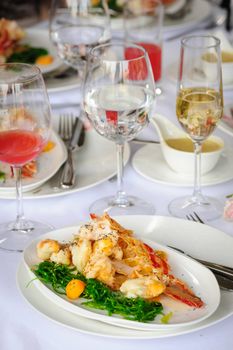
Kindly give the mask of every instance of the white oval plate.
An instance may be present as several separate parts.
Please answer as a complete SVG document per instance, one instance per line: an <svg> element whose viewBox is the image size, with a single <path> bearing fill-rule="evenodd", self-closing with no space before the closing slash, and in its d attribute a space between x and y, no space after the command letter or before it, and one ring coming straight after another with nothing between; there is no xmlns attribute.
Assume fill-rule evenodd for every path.
<svg viewBox="0 0 233 350"><path fill-rule="evenodd" d="M57 171L65 161L67 157L67 152L66 148L64 144L58 135L53 131L52 131L50 139L55 143L55 147L51 150L47 152L42 152L37 160L37 173L33 177L23 178L22 181L22 188L23 192L31 191L36 189L51 178ZM0 184L0 198L10 198L9 197L15 198L15 179L10 176L10 166L4 163L0 163L0 169L6 173L7 178L4 184Z"/></svg>
<svg viewBox="0 0 233 350"><path fill-rule="evenodd" d="M44 296L36 287L33 283L28 284L31 280L31 276L26 268L24 263L20 263L17 275L17 284L20 291L23 296L33 309L45 317L45 329L50 325L46 323L46 319L51 320L57 324L82 333L103 337L122 339L153 339L171 337L183 334L187 334L204 329L221 321L227 318L233 314L233 293L229 292L221 291L221 299L219 307L214 314L205 320L187 327L174 328L170 328L166 330L152 331L148 331L144 332L125 328L117 327L90 319L86 323L85 319L61 308ZM179 219L170 217L156 216L138 216L137 220L133 224L131 217L121 217L116 219L126 227L131 227L139 236L143 231L144 237L161 243L165 245L171 245L179 247L189 254L201 259L204 259L233 267L232 262L233 238L223 232L209 226Z"/></svg>
<svg viewBox="0 0 233 350"><path fill-rule="evenodd" d="M38 65L43 75L44 74L45 74L53 71L62 65L62 62L58 56L55 48L51 42L49 36L49 31L47 30L32 28L26 30L26 35L24 39L22 41L23 44L27 44L31 46L32 47L39 47L47 49L49 53L54 59L52 63L47 65Z"/></svg>
<svg viewBox="0 0 233 350"><path fill-rule="evenodd" d="M168 253L168 261L172 269L171 273L177 277L185 281L204 302L205 306L201 308L197 309L189 307L179 302L175 302L168 298L162 300L165 314L172 311L173 315L169 324L162 324L160 320L161 316L156 317L153 322L143 323L127 320L117 315L112 316L108 316L106 312L98 310L86 308L81 303L86 300L71 301L64 296L56 293L38 280L35 280L35 284L42 294L62 308L70 312L81 316L124 327L142 330L155 330L166 329L176 327L189 326L199 322L207 318L215 312L220 302L220 293L218 284L213 274L206 268L192 259L171 249L144 238L142 239L155 249L163 250ZM78 227L68 227L52 231L40 237L40 239L35 240L24 250L24 260L27 268L33 278L35 276L31 271L31 267L40 262L36 253L36 246L39 240L49 238L64 242L70 241L75 233L78 231ZM137 222L142 217L132 216L126 228L131 228L133 223ZM144 229L139 234L144 235Z"/></svg>
<svg viewBox="0 0 233 350"><path fill-rule="evenodd" d="M193 176L183 175L182 173L178 173L172 170L167 164L162 154L161 147L159 144L149 144L139 149L134 155L132 161L132 165L136 172L148 180L166 185L176 186L183 187L193 186ZM233 149L226 146L217 164L213 170L206 174L202 175L202 186L210 186L222 183L233 179Z"/></svg>

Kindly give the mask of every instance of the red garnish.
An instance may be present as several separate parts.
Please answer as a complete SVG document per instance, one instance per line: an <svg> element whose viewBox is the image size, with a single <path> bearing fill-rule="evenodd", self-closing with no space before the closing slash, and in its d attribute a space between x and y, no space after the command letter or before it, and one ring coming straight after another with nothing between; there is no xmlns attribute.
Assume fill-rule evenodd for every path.
<svg viewBox="0 0 233 350"><path fill-rule="evenodd" d="M183 288L182 288L180 284L176 284L178 285L173 285L167 286L164 292L164 294L176 300L180 301L185 304L191 306L191 307L200 308L204 305L203 301L192 293L190 293L187 289Z"/></svg>
<svg viewBox="0 0 233 350"><path fill-rule="evenodd" d="M113 124L116 125L118 120L118 112L116 111L108 111L107 109L106 114L106 118L108 122Z"/></svg>
<svg viewBox="0 0 233 350"><path fill-rule="evenodd" d="M156 268L161 268L163 273L164 274L168 274L169 270L169 267L166 261L156 254L156 252L148 245L144 243L144 245L146 248L148 252L153 265Z"/></svg>

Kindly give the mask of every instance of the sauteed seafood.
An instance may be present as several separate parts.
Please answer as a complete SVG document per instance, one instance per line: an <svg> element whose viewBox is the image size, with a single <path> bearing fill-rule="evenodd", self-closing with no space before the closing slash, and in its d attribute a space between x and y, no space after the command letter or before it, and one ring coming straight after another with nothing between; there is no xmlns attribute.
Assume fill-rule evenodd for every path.
<svg viewBox="0 0 233 350"><path fill-rule="evenodd" d="M100 217L92 214L90 223L81 226L79 230L70 243L64 244L55 240L47 239L40 241L37 245L37 254L40 259L76 267L79 272L83 274L86 278L94 278L104 283L112 289L122 292L125 296L134 298L139 297L150 300L158 300L159 295L165 295L195 308L201 308L204 304L202 300L187 286L185 282L173 276L168 262L166 253L162 251L154 250L148 245L134 236L132 231L124 228L106 213Z"/></svg>

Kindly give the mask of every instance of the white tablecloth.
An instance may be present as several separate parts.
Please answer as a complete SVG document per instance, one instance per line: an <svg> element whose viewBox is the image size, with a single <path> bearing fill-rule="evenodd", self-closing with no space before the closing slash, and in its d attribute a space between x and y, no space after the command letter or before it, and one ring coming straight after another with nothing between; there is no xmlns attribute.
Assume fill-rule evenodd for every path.
<svg viewBox="0 0 233 350"><path fill-rule="evenodd" d="M77 331L71 330L55 323L39 314L27 304L18 291L16 285L16 273L18 264L21 259L21 254L0 251L0 328L1 332L0 339L0 350L7 350L60 350L67 349L71 350L82 349L94 349L98 348L102 350L127 349L140 350L144 348L149 349L185 349L194 350L198 349L233 349L233 339L232 334L233 320L232 316L225 320L208 328L185 335L170 338L149 340L118 340L83 334ZM107 181L91 189L74 194L48 199L25 200L24 205L26 217L49 223L57 228L78 223L88 219L88 208L91 203L104 195L114 194L117 184ZM156 214L168 216L167 204L174 198L191 192L192 188L182 188L157 184L146 180L135 172L129 162L125 170L125 186L128 193L138 195L154 204L156 208ZM158 99L156 109L160 113L171 119L176 124L175 109L175 100L176 86L168 81L166 77L166 67L172 61L178 59L179 53L179 40L164 42L164 94ZM204 188L204 193L213 195L224 201L226 195L233 192L233 180L222 184ZM0 222L13 220L15 215L15 202L11 200L0 200ZM80 96L78 90L49 95L52 103L68 101L77 102ZM226 222L221 218L209 224L233 236L233 223ZM233 139L217 129L216 133L225 139L226 144L232 145ZM157 137L153 129L149 126L143 133L145 137ZM224 92L225 103L231 102L233 95L232 91ZM133 154L140 146L132 144L131 149Z"/></svg>

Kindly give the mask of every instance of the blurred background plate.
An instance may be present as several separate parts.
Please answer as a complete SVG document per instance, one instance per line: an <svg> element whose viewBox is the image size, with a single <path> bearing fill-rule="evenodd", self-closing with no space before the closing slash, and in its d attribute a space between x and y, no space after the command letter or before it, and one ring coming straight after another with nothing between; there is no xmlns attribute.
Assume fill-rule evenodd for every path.
<svg viewBox="0 0 233 350"><path fill-rule="evenodd" d="M38 65L38 66L41 70L42 74L45 74L53 71L62 65L62 61L58 58L56 50L52 43L50 42L49 33L48 29L45 29L30 28L26 29L26 34L25 38L21 41L21 43L26 44L32 47L39 47L47 49L49 53L49 55L53 56L54 59L52 63L47 65Z"/></svg>

